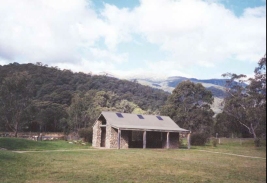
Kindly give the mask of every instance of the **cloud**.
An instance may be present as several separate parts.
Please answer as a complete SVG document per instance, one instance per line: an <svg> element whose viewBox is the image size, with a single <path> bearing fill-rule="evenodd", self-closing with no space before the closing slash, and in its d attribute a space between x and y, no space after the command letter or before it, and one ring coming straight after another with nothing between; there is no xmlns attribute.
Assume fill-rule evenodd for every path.
<svg viewBox="0 0 267 183"><path fill-rule="evenodd" d="M71 63L60 63L50 65L52 66L57 66L57 67L66 69L70 70L74 72L82 72L87 73L98 74L104 71L109 72L107 71L115 70L114 64L110 63L112 62L98 61L94 61L82 59L80 63L81 64Z"/></svg>
<svg viewBox="0 0 267 183"><path fill-rule="evenodd" d="M253 17L251 18L256 17L262 18L260 17L266 17L266 7L257 7L255 8L249 8L245 9L244 16L245 17Z"/></svg>
<svg viewBox="0 0 267 183"><path fill-rule="evenodd" d="M164 61L152 58L143 65L147 70L154 71L160 69L166 76L175 71L173 67L182 72L184 68L196 67L207 68L215 68L222 64L231 60L242 63L251 62L257 62L263 55L266 51L266 7L248 8L244 10L244 14L238 17L217 0L208 0L204 1L198 0L140 0L140 6L133 9L120 9L111 5L106 5L102 14L108 21L110 25L115 27L121 38L116 37L118 42L130 40L134 40L134 34L140 35L143 39L151 44L155 44L159 46L162 52L168 55ZM158 66L156 68L151 66Z"/></svg>
<svg viewBox="0 0 267 183"><path fill-rule="evenodd" d="M121 8L105 3L103 9L96 10L92 1L86 0L7 0L0 0L0 56L4 61L28 62L39 62L79 71L109 71L127 75L127 73L154 73L159 74L159 68L162 75L173 75L177 74L192 75L186 71L190 67L209 68L216 68L227 61L232 60L242 63L258 61L266 51L266 7L248 8L244 11L243 15L238 17L217 0L140 0L140 5L134 8ZM120 64L131 60L131 55L139 54L132 49L125 53L120 51L119 46L123 43L148 45L155 45L160 48L161 53L167 56L163 58L152 57L146 60L134 61L140 67L124 70L119 69Z"/></svg>
<svg viewBox="0 0 267 183"><path fill-rule="evenodd" d="M141 34L144 34L148 41L159 45L162 50L170 52L171 59L177 59L177 64L195 64L209 67L217 63L234 57L240 60L253 60L257 61L264 52L266 45L266 13L266 8L262 7L253 9L247 9L241 18L236 17L232 12L226 9L223 5L195 0L182 0L178 1L168 0L161 0L157 1L147 0L143 0L140 7L136 9L137 17L142 17L139 22L139 30Z"/></svg>
<svg viewBox="0 0 267 183"><path fill-rule="evenodd" d="M104 8L101 12L101 15L104 19L107 24L109 29L106 33L106 37L105 42L109 49L112 50L116 49L117 45L123 42L129 42L133 40L132 37L133 29L135 25L135 21L136 19L135 14L132 13L128 8L124 8L120 9L113 5L108 4L104 3Z"/></svg>
<svg viewBox="0 0 267 183"><path fill-rule="evenodd" d="M32 0L22 0L18 1L14 0L4 1L6 0L0 0L0 56L12 61L27 62L44 62L48 64L61 63L74 63L79 64L84 59L91 60L101 59L105 56L106 62L117 62L122 60L121 56L126 59L125 54L121 55L103 48L96 53L96 43L102 38L106 40L108 47L115 47L117 40L112 40L113 35L110 32L111 26L103 21L92 7L91 1L81 0L40 0L36 1ZM84 54L83 50L87 50L87 54ZM120 32L115 31L117 35Z"/></svg>

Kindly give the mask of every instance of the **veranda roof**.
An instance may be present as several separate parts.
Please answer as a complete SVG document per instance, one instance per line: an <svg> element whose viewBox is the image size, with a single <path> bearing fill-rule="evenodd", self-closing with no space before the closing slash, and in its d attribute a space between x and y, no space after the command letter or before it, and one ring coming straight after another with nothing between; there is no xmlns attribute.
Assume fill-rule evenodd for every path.
<svg viewBox="0 0 267 183"><path fill-rule="evenodd" d="M124 130L144 130L148 131L175 132L188 132L190 131L179 127L170 117L166 116L145 115L140 115L124 113L108 112L102 112L100 116L102 116L106 119L107 125L110 125L114 128Z"/></svg>

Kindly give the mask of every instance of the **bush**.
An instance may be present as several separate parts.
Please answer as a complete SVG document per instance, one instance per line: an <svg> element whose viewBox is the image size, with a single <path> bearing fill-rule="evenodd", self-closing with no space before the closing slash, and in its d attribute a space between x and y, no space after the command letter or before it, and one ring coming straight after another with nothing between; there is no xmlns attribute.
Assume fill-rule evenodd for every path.
<svg viewBox="0 0 267 183"><path fill-rule="evenodd" d="M210 139L212 140L212 145L213 147L217 147L218 143L219 143L218 140L219 139L214 138Z"/></svg>
<svg viewBox="0 0 267 183"><path fill-rule="evenodd" d="M254 143L256 147L260 147L261 146L261 142L260 138L256 138L254 141Z"/></svg>
<svg viewBox="0 0 267 183"><path fill-rule="evenodd" d="M82 138L83 138L85 142L92 142L92 135L93 133L91 128L83 128L79 130L78 133L81 139Z"/></svg>
<svg viewBox="0 0 267 183"><path fill-rule="evenodd" d="M203 146L207 143L208 139L208 136L206 134L200 133L195 133L191 135L191 145L199 146Z"/></svg>
<svg viewBox="0 0 267 183"><path fill-rule="evenodd" d="M178 144L180 149L182 147L184 146L183 140L180 136Z"/></svg>

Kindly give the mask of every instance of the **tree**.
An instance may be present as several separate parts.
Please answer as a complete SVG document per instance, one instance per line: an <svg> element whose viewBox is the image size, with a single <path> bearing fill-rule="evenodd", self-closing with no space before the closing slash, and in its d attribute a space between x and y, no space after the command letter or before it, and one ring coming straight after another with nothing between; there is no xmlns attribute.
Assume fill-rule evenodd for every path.
<svg viewBox="0 0 267 183"><path fill-rule="evenodd" d="M31 116L32 120L31 121L39 125L39 130L40 132L45 131L60 131L65 128L64 127L63 128L60 122L61 120L62 119L67 117L66 108L65 110L66 106L48 101L33 100L29 108L30 108Z"/></svg>
<svg viewBox="0 0 267 183"><path fill-rule="evenodd" d="M196 84L190 81L184 81L178 85L172 93L172 95L168 99L166 105L161 108L161 114L170 116L175 122L184 128L188 129L194 132L204 133L209 134L211 131L211 127L213 124L213 120L212 118L214 114L210 107L214 99L211 92L207 90L200 84Z"/></svg>
<svg viewBox="0 0 267 183"><path fill-rule="evenodd" d="M255 77L247 79L246 75L240 74L240 75L229 73L223 74L224 77L228 77L229 79L227 82L227 95L224 101L225 104L224 111L226 114L232 117L241 125L247 129L249 133L253 136L256 142L258 135L263 133L262 128L266 128L266 56L259 61L258 66L255 70ZM245 85L246 82L249 82L249 85Z"/></svg>
<svg viewBox="0 0 267 183"><path fill-rule="evenodd" d="M41 63L31 64L22 64L14 63L0 67L0 82L1 94L0 106L1 110L0 119L0 127L2 130L11 129L6 123L6 116L11 119L14 115L7 111L13 107L7 107L7 103L3 106L2 102L8 102L8 96L10 92L6 90L4 84L7 79L11 77L12 73L20 73L26 70L30 80L27 80L27 84L20 86L30 90L30 95L26 97L22 97L18 102L30 100L34 100L29 107L25 107L22 113L19 127L23 130L40 131L40 125L43 130L60 130L62 126L66 132L77 131L78 128L90 127L94 123L101 111L109 111L130 112L146 114L148 110L150 114L158 113L159 107L163 105L170 94L161 90L152 88L136 83L125 80L121 80L111 77L80 73L74 73L68 70L61 70L49 67ZM16 95L20 96L24 96L17 91ZM22 76L17 79L22 80L26 78ZM18 87L18 91L24 91ZM23 125L24 121L28 123ZM25 118L30 117L30 120ZM67 115L63 113L68 113Z"/></svg>
<svg viewBox="0 0 267 183"><path fill-rule="evenodd" d="M240 137L249 137L250 135L246 128L242 126L240 126L236 119L231 116L228 115L224 112L217 114L215 120L214 132L219 134L219 136L224 137L231 137L235 136Z"/></svg>
<svg viewBox="0 0 267 183"><path fill-rule="evenodd" d="M82 94L74 94L71 104L68 109L70 129L76 132L80 129L82 128L86 128L89 122L90 118L87 112L87 111L91 106L93 102L92 101L92 100L87 97L82 96Z"/></svg>
<svg viewBox="0 0 267 183"><path fill-rule="evenodd" d="M32 92L32 88L30 84L30 75L26 72L17 72L15 73L10 75L4 78L0 86L0 120L8 130L12 130L15 134L15 138L17 135L18 131L22 128L23 124L26 120L27 116L27 108L29 105L31 101Z"/></svg>
<svg viewBox="0 0 267 183"><path fill-rule="evenodd" d="M116 106L116 109L118 109L117 111L125 113L132 113L135 109L139 108L137 105L132 102L130 102L127 100L121 100L120 103L119 102Z"/></svg>

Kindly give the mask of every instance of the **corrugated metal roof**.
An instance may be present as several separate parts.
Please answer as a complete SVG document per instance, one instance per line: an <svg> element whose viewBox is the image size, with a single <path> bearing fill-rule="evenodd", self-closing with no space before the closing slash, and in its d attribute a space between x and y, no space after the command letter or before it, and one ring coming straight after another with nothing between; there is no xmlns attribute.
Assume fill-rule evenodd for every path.
<svg viewBox="0 0 267 183"><path fill-rule="evenodd" d="M156 117L158 116L150 115L142 115L144 119L140 119L136 114L121 113L122 117L118 117L117 113L115 112L102 112L102 114L105 118L107 122L107 125L111 125L112 127L117 128L128 130L139 130L156 131L160 131L181 132L190 132L187 130L179 127L170 117L166 116L159 116L164 120L160 120Z"/></svg>

